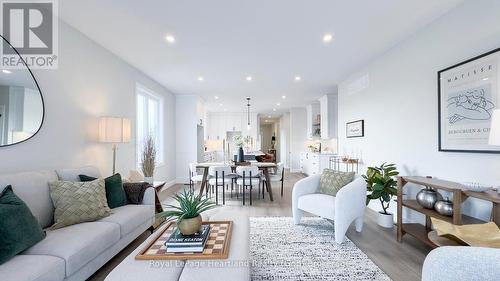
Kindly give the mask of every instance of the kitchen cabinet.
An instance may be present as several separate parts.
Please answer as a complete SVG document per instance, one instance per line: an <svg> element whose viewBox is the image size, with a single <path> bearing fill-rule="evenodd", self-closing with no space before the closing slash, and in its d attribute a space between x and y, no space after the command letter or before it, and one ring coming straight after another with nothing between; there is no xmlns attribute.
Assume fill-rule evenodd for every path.
<svg viewBox="0 0 500 281"><path fill-rule="evenodd" d="M320 109L321 121L320 125L321 131L321 139L328 139L337 138L338 134L338 130L337 126L338 120L338 98L337 94L331 94L322 96L319 100L320 102Z"/></svg>
<svg viewBox="0 0 500 281"><path fill-rule="evenodd" d="M311 139L315 137L320 137L320 104L318 103L312 103L314 104L307 105L306 108L306 112L307 134L307 139Z"/></svg>
<svg viewBox="0 0 500 281"><path fill-rule="evenodd" d="M206 140L221 140L227 138L227 132L236 131L241 132L243 136L248 136L252 137L255 141L257 139L258 117L256 113L250 113L250 119L251 127L249 131L247 128L247 113L245 112L227 113L229 112L209 112L207 115L207 127Z"/></svg>
<svg viewBox="0 0 500 281"><path fill-rule="evenodd" d="M303 152L300 156L300 162L301 172L309 176L321 174L323 170L330 167L330 158L335 154L324 154L307 152Z"/></svg>

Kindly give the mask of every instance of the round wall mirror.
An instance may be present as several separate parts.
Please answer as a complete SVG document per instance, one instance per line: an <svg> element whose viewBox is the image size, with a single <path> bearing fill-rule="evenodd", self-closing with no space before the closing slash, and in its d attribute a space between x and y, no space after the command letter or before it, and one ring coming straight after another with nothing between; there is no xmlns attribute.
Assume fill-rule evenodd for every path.
<svg viewBox="0 0 500 281"><path fill-rule="evenodd" d="M20 66L15 69L10 69L0 68L0 147L16 144L27 140L34 136L40 129L42 125L44 117L44 107L42 94L38 85L30 69L26 65ZM0 36L3 44L4 48L9 47L15 50L6 39ZM18 56L20 54L16 51Z"/></svg>

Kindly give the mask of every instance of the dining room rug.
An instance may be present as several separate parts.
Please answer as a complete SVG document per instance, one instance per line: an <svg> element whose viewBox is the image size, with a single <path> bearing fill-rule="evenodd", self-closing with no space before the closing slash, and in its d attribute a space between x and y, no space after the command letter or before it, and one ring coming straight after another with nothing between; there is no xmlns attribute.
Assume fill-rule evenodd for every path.
<svg viewBox="0 0 500 281"><path fill-rule="evenodd" d="M360 280L392 280L376 265L351 241L346 237L345 242L339 245L335 243L333 223L320 218L303 218L300 225L294 225L292 217L250 217L250 247L252 266L251 274L252 280L258 281L263 280Z"/></svg>

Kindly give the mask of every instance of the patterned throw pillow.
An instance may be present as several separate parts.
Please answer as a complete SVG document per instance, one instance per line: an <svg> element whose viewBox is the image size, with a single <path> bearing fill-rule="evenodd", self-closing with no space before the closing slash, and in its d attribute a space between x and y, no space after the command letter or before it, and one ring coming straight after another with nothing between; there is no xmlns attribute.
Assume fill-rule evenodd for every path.
<svg viewBox="0 0 500 281"><path fill-rule="evenodd" d="M324 170L320 178L320 193L336 196L337 192L343 187L348 184L353 180L355 173L353 172L344 172L336 171L329 169L324 169Z"/></svg>
<svg viewBox="0 0 500 281"><path fill-rule="evenodd" d="M112 213L107 203L105 188L105 184L103 178L88 182L80 182L58 181L49 183L50 189L50 194L55 207L54 218L55 222L50 229L56 229L67 226L84 222L94 221L104 217L108 216Z"/></svg>

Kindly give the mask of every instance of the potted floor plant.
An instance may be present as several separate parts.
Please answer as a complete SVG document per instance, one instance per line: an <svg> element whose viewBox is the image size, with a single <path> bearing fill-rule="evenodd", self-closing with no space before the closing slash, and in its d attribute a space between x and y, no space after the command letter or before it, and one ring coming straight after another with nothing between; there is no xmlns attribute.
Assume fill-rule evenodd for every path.
<svg viewBox="0 0 500 281"><path fill-rule="evenodd" d="M216 204L207 198L203 198L185 190L182 193L174 195L173 198L180 206L170 205L165 206L171 209L160 213L156 216L165 218L165 222L176 220L180 232L184 235L192 235L199 231L202 225L202 220L201 213L205 211L216 207Z"/></svg>
<svg viewBox="0 0 500 281"><path fill-rule="evenodd" d="M145 142L141 159L141 166L144 177L145 182L147 182L151 184L153 184L154 178L154 173L156 162L156 150L154 138L152 136L148 136L145 141Z"/></svg>
<svg viewBox="0 0 500 281"><path fill-rule="evenodd" d="M382 208L379 212L377 221L380 226L387 228L393 228L393 214L388 211L392 197L397 195L397 181L395 178L399 173L396 168L395 164L390 164L384 163L380 166L376 167L368 167L367 173L363 177L367 184L367 188L369 192L367 196L366 204L368 204L370 200L379 200Z"/></svg>

